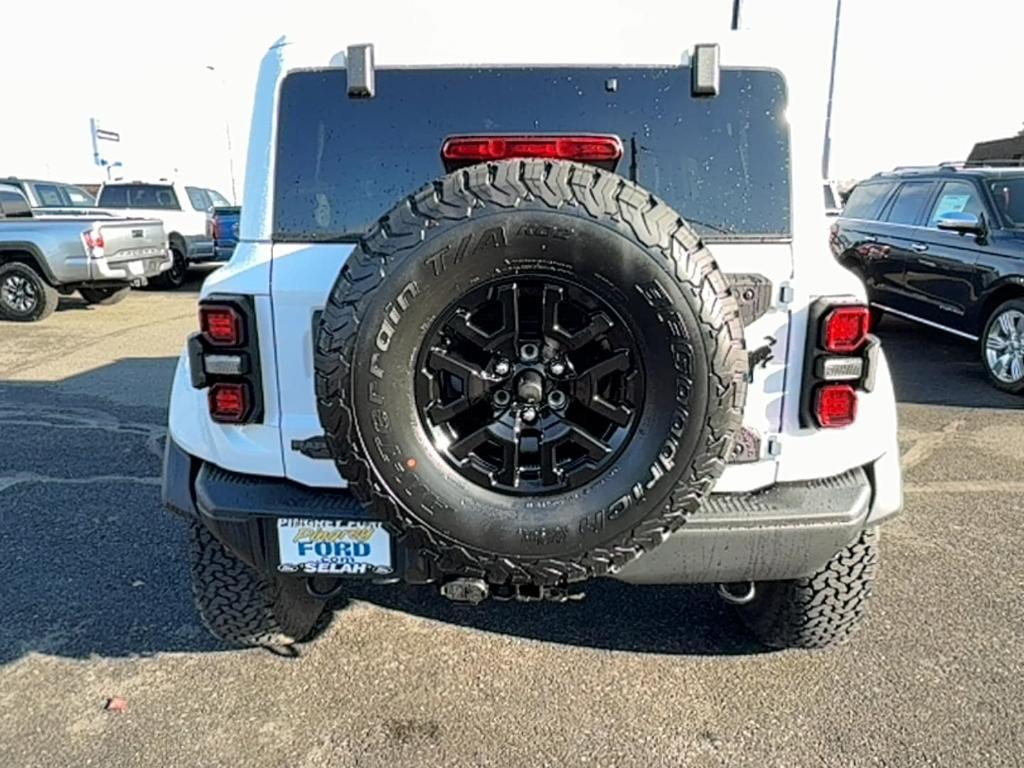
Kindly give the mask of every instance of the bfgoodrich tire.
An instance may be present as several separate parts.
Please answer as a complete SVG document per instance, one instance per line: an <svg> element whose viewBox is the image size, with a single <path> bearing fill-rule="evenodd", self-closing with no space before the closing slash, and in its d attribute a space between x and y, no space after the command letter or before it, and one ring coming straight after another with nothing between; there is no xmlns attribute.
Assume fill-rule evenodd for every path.
<svg viewBox="0 0 1024 768"><path fill-rule="evenodd" d="M770 647L816 649L845 643L862 622L878 565L878 529L869 529L839 552L814 575L800 579L757 583L754 600L737 608L741 618L759 640Z"/></svg>
<svg viewBox="0 0 1024 768"><path fill-rule="evenodd" d="M722 470L743 410L747 367L737 306L711 255L680 215L639 187L610 172L567 162L511 161L478 165L449 175L402 201L365 236L344 266L328 298L317 337L315 364L319 415L338 466L357 496L390 520L441 573L477 575L494 584L555 585L607 574L660 543L695 510Z"/></svg>
<svg viewBox="0 0 1024 768"><path fill-rule="evenodd" d="M309 595L302 579L262 575L224 548L220 541L201 523L193 520L189 522L189 558L193 598L203 623L214 636L230 644L279 648L312 639L326 627L331 614L325 614L324 602Z"/></svg>

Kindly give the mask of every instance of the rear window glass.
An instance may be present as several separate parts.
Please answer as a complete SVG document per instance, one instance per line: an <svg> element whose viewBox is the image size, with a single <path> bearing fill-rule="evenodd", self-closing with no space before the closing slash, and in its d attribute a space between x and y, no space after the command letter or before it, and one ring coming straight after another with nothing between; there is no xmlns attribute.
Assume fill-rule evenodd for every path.
<svg viewBox="0 0 1024 768"><path fill-rule="evenodd" d="M98 205L102 207L157 209L181 210L173 186L167 185L136 184L126 184L104 187L100 194Z"/></svg>
<svg viewBox="0 0 1024 768"><path fill-rule="evenodd" d="M917 224L933 185L929 182L904 183L898 191L886 218L888 222L896 224L911 225Z"/></svg>
<svg viewBox="0 0 1024 768"><path fill-rule="evenodd" d="M196 211L208 211L212 206L210 198L207 192L203 189L192 187L184 187L188 196L192 207Z"/></svg>
<svg viewBox="0 0 1024 768"><path fill-rule="evenodd" d="M989 188L996 205L1009 227L1024 228L1024 178L1010 178L989 182Z"/></svg>
<svg viewBox="0 0 1024 768"><path fill-rule="evenodd" d="M720 95L702 100L690 96L690 68L592 68L412 69L377 70L375 98L364 100L347 99L345 70L308 71L289 74L281 89L275 188L275 239L287 241L354 240L400 199L445 173L439 152L445 137L461 134L601 133L619 135L626 149L616 171L635 180L672 206L707 238L787 237L790 233L790 165L785 83L780 73L767 70L722 70Z"/></svg>
<svg viewBox="0 0 1024 768"><path fill-rule="evenodd" d="M38 183L34 185L35 193L41 207L59 207L63 205L64 201L56 185L48 184L42 184Z"/></svg>
<svg viewBox="0 0 1024 768"><path fill-rule="evenodd" d="M90 207L95 206L96 202L94 197L84 190L76 187L64 187L72 207Z"/></svg>
<svg viewBox="0 0 1024 768"><path fill-rule="evenodd" d="M881 208L893 185L889 183L858 184L852 191L843 210L843 216L848 218L872 220L877 218Z"/></svg>

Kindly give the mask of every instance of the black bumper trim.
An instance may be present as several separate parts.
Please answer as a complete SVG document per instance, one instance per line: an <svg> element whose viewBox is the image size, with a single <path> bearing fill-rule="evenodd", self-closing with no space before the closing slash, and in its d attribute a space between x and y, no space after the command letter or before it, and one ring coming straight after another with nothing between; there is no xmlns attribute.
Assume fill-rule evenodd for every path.
<svg viewBox="0 0 1024 768"><path fill-rule="evenodd" d="M684 526L651 552L628 564L613 576L622 581L653 584L781 580L808 575L817 570L864 529L872 497L872 487L865 470L858 468L836 476L803 482L779 484L763 491L747 494L713 494L701 509L692 515Z"/></svg>
<svg viewBox="0 0 1024 768"><path fill-rule="evenodd" d="M673 584L791 579L815 572L865 528L872 497L872 485L866 470L858 468L833 477L795 483L782 483L756 493L713 494L682 528L655 549L622 568L613 578L637 584ZM199 519L236 555L258 569L274 570L277 562L275 520L282 517L336 518L350 520L383 520L346 490L309 488L282 478L248 475L225 470L190 456L168 438L164 462L163 503L169 510ZM437 578L430 563L419 556L412 541L408 546L396 535L393 556L395 575L410 583L425 583Z"/></svg>

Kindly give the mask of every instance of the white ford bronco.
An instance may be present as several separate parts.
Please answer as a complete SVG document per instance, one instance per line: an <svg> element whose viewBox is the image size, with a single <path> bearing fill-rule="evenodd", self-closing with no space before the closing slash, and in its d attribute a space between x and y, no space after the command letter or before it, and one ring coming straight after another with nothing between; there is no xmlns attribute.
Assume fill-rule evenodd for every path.
<svg viewBox="0 0 1024 768"><path fill-rule="evenodd" d="M878 525L898 512L902 502L894 396L887 362L870 330L863 286L830 257L822 228L819 124L787 54L730 34L728 42L685 49L652 43L642 53L661 65L416 65L446 49L394 45L375 64L373 46L356 44L332 56L279 40L267 53L258 78L239 245L228 265L205 281L199 306L199 327L180 358L171 396L163 503L188 521L194 600L207 627L227 642L272 646L307 640L324 630L336 596L354 581L436 585L442 597L474 604L489 599L560 601L581 596L590 580L611 578L637 585L712 583L762 642L775 647L818 647L843 641L861 618L878 563Z"/></svg>

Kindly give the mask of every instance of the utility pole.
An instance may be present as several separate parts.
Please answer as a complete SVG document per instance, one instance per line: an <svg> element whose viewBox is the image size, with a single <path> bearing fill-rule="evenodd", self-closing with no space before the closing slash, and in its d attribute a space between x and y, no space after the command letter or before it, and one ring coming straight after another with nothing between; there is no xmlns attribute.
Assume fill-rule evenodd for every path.
<svg viewBox="0 0 1024 768"><path fill-rule="evenodd" d="M822 163L822 179L827 181L830 177L831 127L835 81L840 24L842 0L836 0L836 7L828 93Z"/></svg>
<svg viewBox="0 0 1024 768"><path fill-rule="evenodd" d="M731 26L732 31L740 29L741 19L741 10L742 0L733 0L733 4Z"/></svg>
<svg viewBox="0 0 1024 768"><path fill-rule="evenodd" d="M224 114L224 122L231 188L232 203L236 205L238 200L236 189L236 184L233 155L229 114L223 101L221 106ZM227 88L226 83L213 65L206 65L205 68L216 75L219 79L221 86L221 96L222 100L227 96Z"/></svg>

